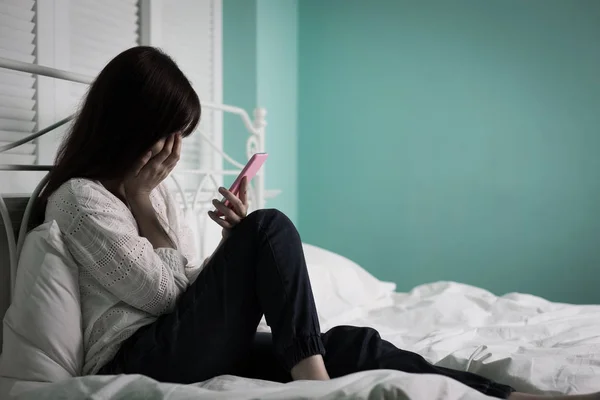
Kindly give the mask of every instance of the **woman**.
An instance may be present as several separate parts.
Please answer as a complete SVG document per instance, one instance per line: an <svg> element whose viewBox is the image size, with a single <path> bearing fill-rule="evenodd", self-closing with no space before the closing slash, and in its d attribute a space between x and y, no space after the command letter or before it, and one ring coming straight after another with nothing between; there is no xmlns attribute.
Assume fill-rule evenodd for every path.
<svg viewBox="0 0 600 400"><path fill-rule="evenodd" d="M40 198L46 220L57 220L71 254L79 265L85 352L84 374L140 373L160 381L191 383L226 373L283 382L302 379L327 379L359 371L381 368L446 375L491 396L514 399L537 398L514 392L512 388L470 373L433 366L416 354L395 348L373 329L342 326L321 334L299 234L288 218L276 210L263 210L247 215L247 185L244 181L239 199L221 187L220 192L233 204L231 210L215 199L214 207L223 213L223 218L210 211L210 217L223 228L223 240L213 255L200 266L194 258L193 242L175 203L162 183L178 162L183 138L194 130L200 119L200 101L183 73L169 57L152 47L135 47L120 54L107 65L93 83L71 131L60 150L46 187ZM255 334L263 312L273 334Z"/></svg>

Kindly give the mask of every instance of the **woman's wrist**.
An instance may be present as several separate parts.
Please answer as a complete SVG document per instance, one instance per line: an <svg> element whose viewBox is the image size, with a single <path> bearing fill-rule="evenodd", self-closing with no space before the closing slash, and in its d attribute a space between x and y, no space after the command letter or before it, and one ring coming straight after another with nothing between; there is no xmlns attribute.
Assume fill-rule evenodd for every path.
<svg viewBox="0 0 600 400"><path fill-rule="evenodd" d="M127 200L132 211L138 211L147 210L152 208L152 203L150 199L150 195L146 193L138 193L134 195L128 195Z"/></svg>

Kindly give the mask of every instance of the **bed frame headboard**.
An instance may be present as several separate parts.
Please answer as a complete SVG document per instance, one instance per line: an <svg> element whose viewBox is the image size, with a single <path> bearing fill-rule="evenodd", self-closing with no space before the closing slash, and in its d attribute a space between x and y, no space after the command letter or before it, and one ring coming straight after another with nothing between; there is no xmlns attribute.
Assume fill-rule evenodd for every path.
<svg viewBox="0 0 600 400"><path fill-rule="evenodd" d="M218 197L217 189L225 176L238 176L246 161L239 162L227 154L203 132L198 130L194 135L200 135L204 143L221 156L228 168L187 170L176 169L167 180L186 215L186 220L196 220L192 227L197 235L199 252L202 258L212 251L220 239L220 230L216 224L210 223L205 211L212 209L211 200ZM46 183L44 177L32 193L21 195L4 195L0 187L0 318L2 319L10 304L13 293L19 253L26 235L29 210L33 200ZM242 121L249 134L245 137L246 155L248 159L254 154L265 150L266 111L261 108L254 109L253 120L244 109L230 105L202 102L202 108L238 116ZM90 84L93 78L52 68L6 59L0 57L0 68L40 75L73 82ZM249 190L250 209L264 208L267 198L275 196L280 192L276 190L265 191L265 172L263 167L256 175ZM29 142L69 122L75 116L70 116L54 124L15 142L0 147L2 153ZM0 171L51 171L52 165L0 165ZM0 324L0 350L2 343L2 324ZM188 184L192 176L193 188Z"/></svg>
<svg viewBox="0 0 600 400"><path fill-rule="evenodd" d="M0 317L2 319L10 303L11 291L11 282L9 248L9 239L6 234L9 228L12 232L14 237L17 237L21 222L29 197L27 196L12 196L3 198L8 210L10 220L5 222L4 218L0 219ZM0 352L2 341L2 324L0 324ZM9 226L5 226L8 221L12 224Z"/></svg>

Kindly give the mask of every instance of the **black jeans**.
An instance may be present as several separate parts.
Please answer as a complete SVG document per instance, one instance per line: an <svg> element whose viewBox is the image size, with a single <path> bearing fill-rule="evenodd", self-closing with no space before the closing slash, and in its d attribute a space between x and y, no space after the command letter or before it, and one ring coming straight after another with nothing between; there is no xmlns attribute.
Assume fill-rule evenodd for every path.
<svg viewBox="0 0 600 400"><path fill-rule="evenodd" d="M100 374L139 373L163 382L190 383L206 380L219 375L226 374L284 382L291 381L290 369L305 357L322 354L328 371L332 378L364 370L391 369L412 373L427 373L445 375L488 395L506 399L514 390L510 387L493 382L476 374L434 366L417 354L399 349L381 338L375 329L346 326L335 327L322 335L320 328L299 234L290 220L278 210L260 210L249 215L233 229L230 236L216 252L195 281L179 299L173 312L160 316L155 322L140 329L123 343L115 357L100 370ZM263 313L273 334L255 333Z"/></svg>

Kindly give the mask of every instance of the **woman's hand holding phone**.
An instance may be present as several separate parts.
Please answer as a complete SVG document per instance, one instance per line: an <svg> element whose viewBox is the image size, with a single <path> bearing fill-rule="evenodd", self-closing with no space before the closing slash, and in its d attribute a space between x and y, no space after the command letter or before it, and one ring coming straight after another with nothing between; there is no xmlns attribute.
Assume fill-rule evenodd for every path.
<svg viewBox="0 0 600 400"><path fill-rule="evenodd" d="M222 186L218 191L225 197L223 202L213 198L212 202L215 207L216 211L209 211L208 214L210 218L223 228L222 235L224 238L228 236L230 230L242 220L246 217L248 209L248 198L247 193L248 185L247 178L244 177L241 182L240 188L237 196ZM225 201L229 201L229 207L225 205ZM222 214L221 218L218 213Z"/></svg>
<svg viewBox="0 0 600 400"><path fill-rule="evenodd" d="M268 153L256 153L249 160L231 186L230 190L220 187L219 192L224 196L223 201L213 200L215 210L208 213L211 218L223 228L223 237L226 238L230 230L244 218L245 218L248 210L248 196L247 194L249 182L255 175L268 157Z"/></svg>

